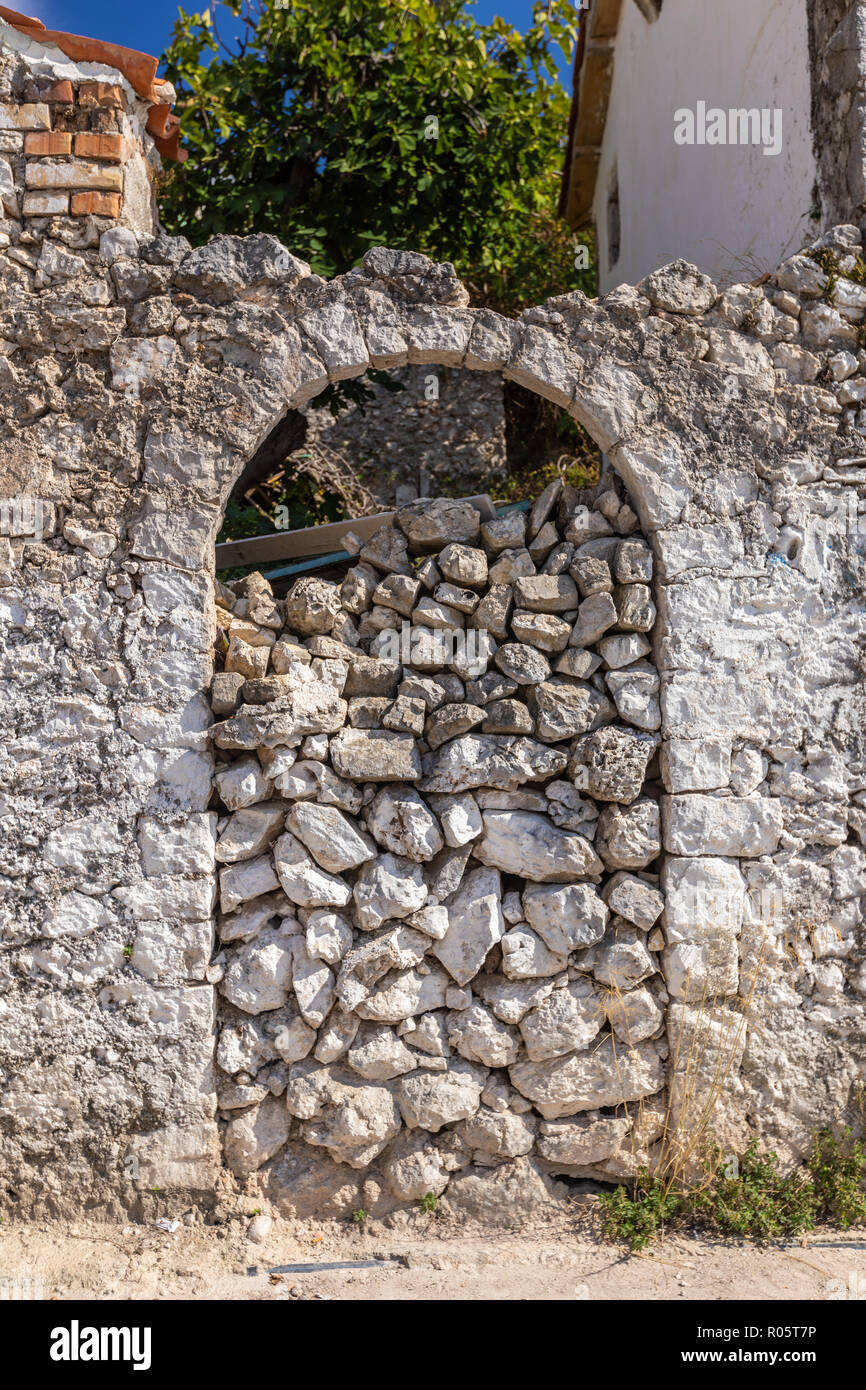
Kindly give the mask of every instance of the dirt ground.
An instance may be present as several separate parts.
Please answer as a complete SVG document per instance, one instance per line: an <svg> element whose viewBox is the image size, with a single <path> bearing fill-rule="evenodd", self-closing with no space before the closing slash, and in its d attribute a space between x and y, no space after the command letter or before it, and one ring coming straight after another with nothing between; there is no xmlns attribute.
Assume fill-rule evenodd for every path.
<svg viewBox="0 0 866 1390"><path fill-rule="evenodd" d="M780 1242L761 1248L747 1242L726 1243L678 1233L637 1257L599 1240L585 1222L575 1222L571 1229L468 1234L446 1229L434 1218L420 1218L404 1231L364 1231L345 1221L301 1226L276 1221L262 1244L247 1238L248 1219L221 1226L181 1225L171 1234L150 1225L7 1221L0 1228L0 1297L69 1300L276 1300L299 1299L358 1300L839 1300L866 1297L866 1233L814 1232L802 1242ZM325 1269L340 1262L383 1262L369 1268ZM310 1265L309 1270L271 1273L275 1266Z"/></svg>

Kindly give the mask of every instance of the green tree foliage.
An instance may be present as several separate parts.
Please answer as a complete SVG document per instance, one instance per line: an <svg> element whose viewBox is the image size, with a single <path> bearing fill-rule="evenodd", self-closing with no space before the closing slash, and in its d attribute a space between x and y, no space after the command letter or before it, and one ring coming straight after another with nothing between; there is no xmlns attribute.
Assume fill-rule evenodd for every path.
<svg viewBox="0 0 866 1390"><path fill-rule="evenodd" d="M163 68L176 87L189 162L167 173L161 208L166 226L198 243L218 233L272 232L327 278L347 270L373 245L413 249L454 263L476 302L509 312L577 287L592 293L592 271L575 268L575 239L556 214L568 116L568 98L556 74L555 49L570 57L576 36L579 11L567 0L538 4L525 34L500 19L481 25L461 0L226 0L200 15L181 12ZM219 35L226 22L242 31L235 47L224 45Z"/></svg>

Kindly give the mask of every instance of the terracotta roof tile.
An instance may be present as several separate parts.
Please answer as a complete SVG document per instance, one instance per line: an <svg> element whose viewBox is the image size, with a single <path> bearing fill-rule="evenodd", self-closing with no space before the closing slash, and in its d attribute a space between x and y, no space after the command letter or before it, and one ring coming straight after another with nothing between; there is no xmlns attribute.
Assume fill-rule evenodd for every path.
<svg viewBox="0 0 866 1390"><path fill-rule="evenodd" d="M171 102L166 100L167 84L156 76L158 61L155 57L111 43L47 28L39 19L25 15L0 5L0 17L17 30L40 43L51 43L70 58L77 61L102 63L121 72L138 96L152 104L146 125L162 157L182 162L187 156L187 152L179 148L179 119L171 113Z"/></svg>

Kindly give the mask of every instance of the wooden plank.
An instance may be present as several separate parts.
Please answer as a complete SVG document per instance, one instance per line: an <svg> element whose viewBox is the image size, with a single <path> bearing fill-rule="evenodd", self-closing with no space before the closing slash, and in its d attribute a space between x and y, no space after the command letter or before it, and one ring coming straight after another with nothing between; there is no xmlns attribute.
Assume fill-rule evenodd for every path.
<svg viewBox="0 0 866 1390"><path fill-rule="evenodd" d="M589 18L589 27L588 32L591 39L615 38L618 31L622 4L622 0L595 0Z"/></svg>
<svg viewBox="0 0 866 1390"><path fill-rule="evenodd" d="M344 548L341 543L347 533L352 532L364 541L368 540L377 529L394 521L396 513L391 511L369 517L337 522L293 531L283 531L216 545L216 570L238 566L312 557L330 554ZM479 511L484 521L496 517L496 510L487 494L457 500L469 502Z"/></svg>

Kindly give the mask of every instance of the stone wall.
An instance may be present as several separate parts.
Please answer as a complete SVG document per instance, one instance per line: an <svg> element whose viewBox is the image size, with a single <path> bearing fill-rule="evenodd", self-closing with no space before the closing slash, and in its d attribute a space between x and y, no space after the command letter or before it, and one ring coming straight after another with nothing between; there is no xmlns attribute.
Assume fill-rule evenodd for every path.
<svg viewBox="0 0 866 1390"><path fill-rule="evenodd" d="M265 1166L269 1196L296 1211L295 1174L333 1193L347 1187L344 1164L382 1178L377 1210L448 1190L452 1206L493 1167L533 1154L524 1176L547 1196L544 1173L622 1177L653 1161L654 1143L664 1129L665 991L658 976L663 899L658 887L658 674L647 660L656 611L650 595L653 561L633 509L610 476L590 495L553 483L531 510L483 524L469 503L414 502L371 538L341 584L300 577L281 601L259 573L217 592L218 649L227 653L212 690L218 807L216 855L220 868L218 1096L227 1164L242 1179Z"/></svg>
<svg viewBox="0 0 866 1390"><path fill-rule="evenodd" d="M840 222L861 223L866 215L866 8L861 0L807 0L811 86L812 128L818 167L818 183L815 200L824 225Z"/></svg>
<svg viewBox="0 0 866 1390"><path fill-rule="evenodd" d="M629 497L654 556L652 662L659 674L663 921L662 977L669 995L667 1076L674 1133L697 1132L702 1114L731 1146L753 1132L791 1158L803 1152L811 1125L849 1114L864 1061L865 768L862 669L866 297L857 228L835 228L813 257L797 255L764 285L717 289L682 261L594 302L574 292L509 320L472 308L452 269L410 253L373 249L353 272L327 284L271 237L219 238L194 251L181 239L93 223L78 247L65 245L65 227L6 218L10 245L0 248L0 497L4 498L0 607L2 631L0 1044L2 1200L21 1209L142 1210L157 1202L206 1204L233 1179L220 1160L215 1050L219 965L212 962L216 876L210 689L214 632L213 542L233 481L277 422L335 382L375 368L434 365L497 373L562 405L591 433ZM345 1210L365 1172L342 1163L336 1195L290 1171L283 1185L301 1209ZM525 1156L503 1161L488 1178L510 1211L519 1192L540 1193Z"/></svg>

